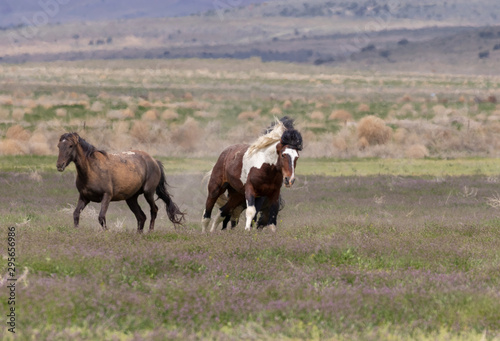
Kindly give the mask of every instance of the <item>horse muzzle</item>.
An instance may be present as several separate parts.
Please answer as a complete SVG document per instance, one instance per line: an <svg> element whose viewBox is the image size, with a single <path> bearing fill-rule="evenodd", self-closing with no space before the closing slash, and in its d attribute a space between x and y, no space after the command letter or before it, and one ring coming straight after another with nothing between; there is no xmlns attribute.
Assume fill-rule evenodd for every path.
<svg viewBox="0 0 500 341"><path fill-rule="evenodd" d="M293 185L295 181L295 177L290 178L288 177L284 177L284 183L287 188L293 187L291 186Z"/></svg>
<svg viewBox="0 0 500 341"><path fill-rule="evenodd" d="M59 172L63 172L65 169L67 165L63 163L64 164L57 164L56 167L57 165L57 169Z"/></svg>

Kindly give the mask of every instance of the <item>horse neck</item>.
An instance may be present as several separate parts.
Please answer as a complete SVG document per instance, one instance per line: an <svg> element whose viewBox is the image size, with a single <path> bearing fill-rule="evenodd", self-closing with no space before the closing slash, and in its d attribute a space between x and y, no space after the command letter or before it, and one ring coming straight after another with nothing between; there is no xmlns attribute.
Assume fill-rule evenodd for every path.
<svg viewBox="0 0 500 341"><path fill-rule="evenodd" d="M92 161L87 157L85 152L79 143L78 145L77 143L77 155L74 161L77 171L79 177L86 178L88 177L88 173L91 171L93 164L92 166Z"/></svg>

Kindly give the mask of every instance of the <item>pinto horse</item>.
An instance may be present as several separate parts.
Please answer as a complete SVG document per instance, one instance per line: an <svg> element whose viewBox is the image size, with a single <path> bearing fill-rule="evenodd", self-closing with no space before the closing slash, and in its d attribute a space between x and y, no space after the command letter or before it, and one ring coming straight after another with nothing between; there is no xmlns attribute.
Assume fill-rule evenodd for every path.
<svg viewBox="0 0 500 341"><path fill-rule="evenodd" d="M167 190L168 185L165 178L164 168L160 161L155 160L147 153L140 151L131 151L115 154L99 150L87 142L76 133L66 133L61 136L58 144L59 152L57 163L57 168L61 173L71 162L75 163L77 171L76 186L79 192L79 199L73 215L75 228L79 226L80 213L89 202L102 202L98 220L103 229L107 229L105 217L110 201L118 201L125 200L137 219L139 233L141 233L147 217L139 205L137 200L139 195L143 194L150 207L151 219L149 230L154 230L154 225L158 210L154 197L154 192L165 202L168 218L175 226L182 225L184 214L172 200Z"/></svg>
<svg viewBox="0 0 500 341"><path fill-rule="evenodd" d="M228 189L229 200L221 209L221 213L212 226L212 232L233 210L239 208L243 199L246 206L246 219L245 230L250 230L252 221L256 214L258 205L263 202L262 198L266 197L270 205L268 218L265 224L274 231L277 223L277 215L279 208L280 189L283 183L287 187L291 187L295 180L295 169L300 150L302 150L302 136L296 129L288 129L282 121L277 121L270 132L262 136L251 145L243 144L234 145L227 148L222 152L212 170L208 186L208 194L202 221L202 231L206 230L211 220L211 213L218 198Z"/></svg>

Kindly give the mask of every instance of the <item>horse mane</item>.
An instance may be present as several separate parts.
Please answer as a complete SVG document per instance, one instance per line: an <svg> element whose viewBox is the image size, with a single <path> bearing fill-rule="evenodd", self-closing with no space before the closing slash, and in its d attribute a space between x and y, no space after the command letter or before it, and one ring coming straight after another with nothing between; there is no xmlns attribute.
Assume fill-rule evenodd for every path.
<svg viewBox="0 0 500 341"><path fill-rule="evenodd" d="M254 153L259 150L261 150L275 143L280 141L283 134L286 130L285 124L281 121L276 119L276 120L270 128L273 128L264 135L260 136L254 143L252 143L248 149L248 152L250 155Z"/></svg>
<svg viewBox="0 0 500 341"><path fill-rule="evenodd" d="M95 153L98 152L104 155L107 155L107 152L103 150L98 149L94 146L89 143L81 137L75 132L71 132L73 133L67 133L62 135L60 139L60 141L66 139L70 140L76 144L79 144L84 152L86 157L95 157Z"/></svg>
<svg viewBox="0 0 500 341"><path fill-rule="evenodd" d="M287 116L283 116L283 117L279 119L279 122L283 123L283 126L284 124L286 130L290 130L294 129L294 120L291 118ZM278 121L277 120L273 122L272 121L271 125L264 130L264 134L270 133Z"/></svg>
<svg viewBox="0 0 500 341"><path fill-rule="evenodd" d="M293 129L287 129L283 134L281 138L281 143L299 151L301 151L303 147L303 142L301 134L297 130Z"/></svg>

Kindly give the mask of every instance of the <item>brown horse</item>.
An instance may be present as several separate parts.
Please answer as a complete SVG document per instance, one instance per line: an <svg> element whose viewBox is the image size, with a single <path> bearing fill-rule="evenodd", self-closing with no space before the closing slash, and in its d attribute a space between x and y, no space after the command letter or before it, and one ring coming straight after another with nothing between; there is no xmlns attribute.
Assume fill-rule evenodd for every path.
<svg viewBox="0 0 500 341"><path fill-rule="evenodd" d="M228 189L229 200L221 209L221 213L214 222L211 231L229 214L242 205L243 199L246 206L246 219L245 230L250 230L252 221L257 213L257 207L262 197L266 197L270 204L269 215L265 225L275 230L279 205L280 190L283 183L287 187L291 187L295 180L295 169L297 160L299 156L298 151L302 150L302 138L299 132L294 129L288 129L282 121L277 121L270 132L262 136L252 145L241 144L230 146L222 152L212 170L208 186L208 195L202 221L202 231L206 230L211 220L211 212L218 198Z"/></svg>
<svg viewBox="0 0 500 341"><path fill-rule="evenodd" d="M79 192L79 199L73 215L75 227L78 227L80 214L89 202L101 202L101 209L99 215L99 222L103 229L107 229L105 217L110 201L118 201L125 200L137 219L138 225L138 233L142 232L147 217L140 207L137 200L139 195L143 194L151 209L151 220L149 230L153 231L158 208L155 204L154 193L165 202L167 214L171 222L176 226L182 224L185 215L172 200L167 188L163 165L146 153L141 151L130 151L117 154L105 152L97 149L83 139L76 133L66 133L61 136L58 144L59 152L57 163L57 168L61 173L71 162L75 163L77 171L76 186Z"/></svg>

